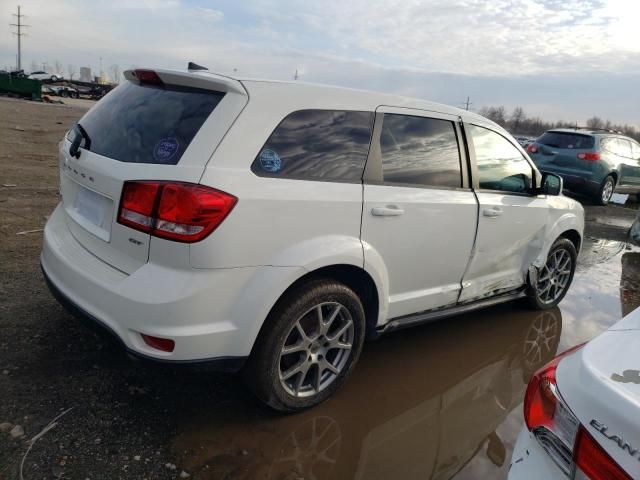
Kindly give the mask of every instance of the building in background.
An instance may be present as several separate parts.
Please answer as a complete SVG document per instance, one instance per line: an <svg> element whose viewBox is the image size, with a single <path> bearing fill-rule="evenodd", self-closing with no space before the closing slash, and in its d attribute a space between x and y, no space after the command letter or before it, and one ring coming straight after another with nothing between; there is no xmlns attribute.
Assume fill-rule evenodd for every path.
<svg viewBox="0 0 640 480"><path fill-rule="evenodd" d="M83 82L92 82L93 80L90 67L81 67L80 70L80 78L79 80Z"/></svg>

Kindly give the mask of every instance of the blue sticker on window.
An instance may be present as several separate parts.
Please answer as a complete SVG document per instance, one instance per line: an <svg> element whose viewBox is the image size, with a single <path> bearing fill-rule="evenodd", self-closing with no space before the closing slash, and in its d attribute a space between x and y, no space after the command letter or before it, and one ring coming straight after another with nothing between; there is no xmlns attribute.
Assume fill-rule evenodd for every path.
<svg viewBox="0 0 640 480"><path fill-rule="evenodd" d="M153 152L153 156L155 160L161 163L167 162L171 160L178 150L179 146L178 141L174 138L164 138L159 141L156 145Z"/></svg>
<svg viewBox="0 0 640 480"><path fill-rule="evenodd" d="M259 157L261 166L265 171L273 173L280 171L281 167L281 159L279 155L275 151L268 149L263 149Z"/></svg>

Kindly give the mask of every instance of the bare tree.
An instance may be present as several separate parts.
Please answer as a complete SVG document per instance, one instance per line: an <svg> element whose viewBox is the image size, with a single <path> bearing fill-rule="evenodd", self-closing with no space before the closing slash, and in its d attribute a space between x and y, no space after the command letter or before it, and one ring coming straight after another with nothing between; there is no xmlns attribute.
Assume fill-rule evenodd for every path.
<svg viewBox="0 0 640 480"><path fill-rule="evenodd" d="M61 62L59 60L55 60L54 65L54 69L56 70L52 73L58 74L62 74L63 70L63 66Z"/></svg>
<svg viewBox="0 0 640 480"><path fill-rule="evenodd" d="M516 107L513 111L510 118L510 124L511 122L510 128L514 133L518 133L521 126L526 117L524 110L520 107Z"/></svg>
<svg viewBox="0 0 640 480"><path fill-rule="evenodd" d="M486 117L498 124L504 127L507 123L506 118L505 108L502 106L498 107L482 107L479 112L481 115Z"/></svg>
<svg viewBox="0 0 640 480"><path fill-rule="evenodd" d="M604 123L602 119L596 116L593 116L586 121L586 126L590 128L602 128L604 127Z"/></svg>
<svg viewBox="0 0 640 480"><path fill-rule="evenodd" d="M67 67L67 71L69 79L72 80L73 80L77 72L76 66L71 64L70 63Z"/></svg>
<svg viewBox="0 0 640 480"><path fill-rule="evenodd" d="M121 73L119 65L115 64L112 64L109 68L110 73L113 83L118 84L120 81Z"/></svg>

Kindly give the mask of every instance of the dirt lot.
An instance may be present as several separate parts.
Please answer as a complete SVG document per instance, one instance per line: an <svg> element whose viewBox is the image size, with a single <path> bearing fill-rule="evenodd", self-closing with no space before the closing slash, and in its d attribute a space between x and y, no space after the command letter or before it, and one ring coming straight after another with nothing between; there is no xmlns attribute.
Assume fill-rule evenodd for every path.
<svg viewBox="0 0 640 480"><path fill-rule="evenodd" d="M38 266L43 224L58 201L56 143L85 110L81 107L50 105L0 99L0 425L0 455L0 480L17 478L22 464L25 479L42 478L112 479L117 478L270 478L274 479L323 478L450 478L504 477L514 439L522 424L521 401L528 375L556 352L598 334L627 311L639 305L640 250L624 243L637 206L587 207L587 235L573 287L559 308L542 314L528 311L516 303L391 335L367 346L353 377L334 399L311 411L292 416L274 415L251 397L236 377L145 364L129 360L116 346L96 336L63 310L48 293ZM29 442L62 413L55 425L34 442ZM522 348L533 336L535 353Z"/></svg>

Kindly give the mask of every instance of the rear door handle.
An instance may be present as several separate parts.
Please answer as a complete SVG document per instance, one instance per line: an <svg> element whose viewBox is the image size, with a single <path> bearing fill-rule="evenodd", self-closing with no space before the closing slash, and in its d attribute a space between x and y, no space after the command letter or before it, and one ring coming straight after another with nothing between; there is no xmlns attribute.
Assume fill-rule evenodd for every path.
<svg viewBox="0 0 640 480"><path fill-rule="evenodd" d="M501 208L497 207L492 207L494 208L488 208L483 210L483 216L493 218L497 217L501 215L502 215L503 211Z"/></svg>
<svg viewBox="0 0 640 480"><path fill-rule="evenodd" d="M394 205L390 205L385 207L376 207L372 208L371 212L373 216L399 216L404 214L404 210Z"/></svg>

